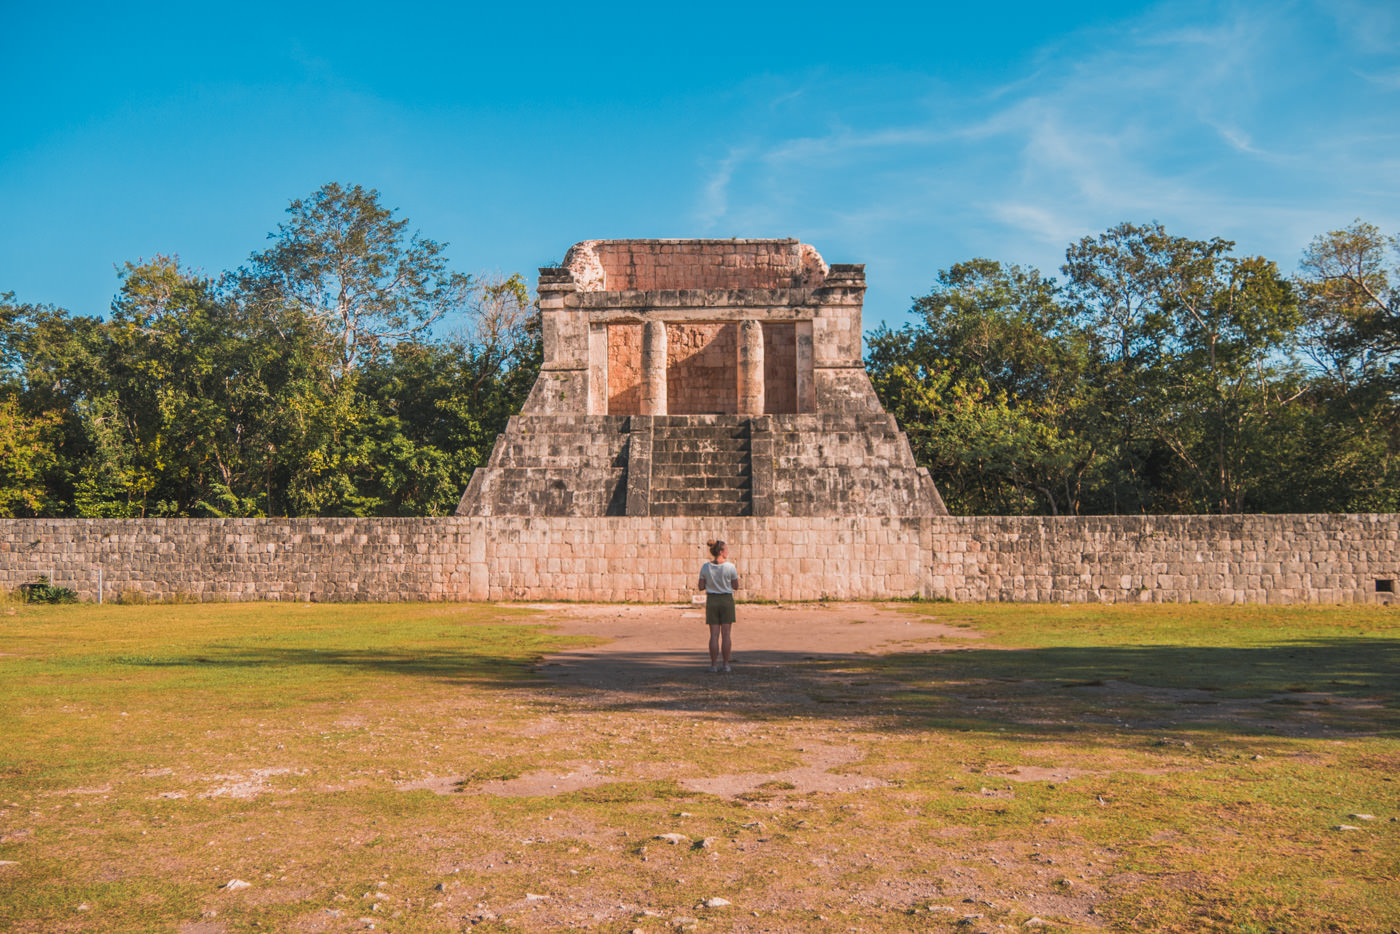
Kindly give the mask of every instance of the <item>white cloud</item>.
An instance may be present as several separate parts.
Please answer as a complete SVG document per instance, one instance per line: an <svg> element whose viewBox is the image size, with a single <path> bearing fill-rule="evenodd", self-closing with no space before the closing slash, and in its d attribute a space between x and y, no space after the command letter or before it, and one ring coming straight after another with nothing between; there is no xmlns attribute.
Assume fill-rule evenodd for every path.
<svg viewBox="0 0 1400 934"><path fill-rule="evenodd" d="M952 89L926 76L899 75L852 90L837 79L808 89L797 104L814 110L788 123L800 132L756 133L742 150L733 149L706 178L695 214L702 225L786 232L884 251L903 295L931 280L931 267L983 254L1052 271L1070 242L1123 221L1159 220L1182 236L1235 238L1244 252L1266 254L1288 269L1311 237L1362 215L1388 229L1400 228L1400 198L1391 188L1397 137L1391 115L1366 111L1365 87L1400 87L1400 69L1369 60L1364 82L1353 73L1353 47L1337 48L1326 34L1332 21L1304 1L1270 5L1254 0L1220 8L1178 0L1116 25L1058 39L1026 65L1026 75L1004 75L984 89ZM1360 30L1394 31L1395 17L1349 0L1338 17L1351 43L1361 43Z"/></svg>
<svg viewBox="0 0 1400 934"><path fill-rule="evenodd" d="M732 149L712 170L702 190L702 195L696 218L702 230L709 231L728 213L728 189L736 167L745 159L746 151L742 149Z"/></svg>
<svg viewBox="0 0 1400 934"><path fill-rule="evenodd" d="M1047 247L1062 249L1068 243L1082 234L1082 226L1067 223L1063 214L1039 205L1011 202L999 202L986 205L988 211L1008 226L1024 232Z"/></svg>
<svg viewBox="0 0 1400 934"><path fill-rule="evenodd" d="M1389 90L1400 90L1400 71L1384 72L1368 72L1360 70L1355 70L1357 75L1365 80Z"/></svg>

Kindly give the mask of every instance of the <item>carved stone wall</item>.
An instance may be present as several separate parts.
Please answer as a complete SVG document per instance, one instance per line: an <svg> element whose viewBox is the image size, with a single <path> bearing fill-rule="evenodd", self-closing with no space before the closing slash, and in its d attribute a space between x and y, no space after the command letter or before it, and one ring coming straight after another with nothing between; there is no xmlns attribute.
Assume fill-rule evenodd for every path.
<svg viewBox="0 0 1400 934"><path fill-rule="evenodd" d="M668 361L666 375L668 386L668 413L672 415L713 414L737 414L738 398L735 361L737 357L738 326L731 322L674 324L667 325Z"/></svg>
<svg viewBox="0 0 1400 934"><path fill-rule="evenodd" d="M641 357L643 334L643 325L639 323L616 323L606 327L607 353L607 384L608 398L606 411L616 415L627 415L640 414L642 385Z"/></svg>

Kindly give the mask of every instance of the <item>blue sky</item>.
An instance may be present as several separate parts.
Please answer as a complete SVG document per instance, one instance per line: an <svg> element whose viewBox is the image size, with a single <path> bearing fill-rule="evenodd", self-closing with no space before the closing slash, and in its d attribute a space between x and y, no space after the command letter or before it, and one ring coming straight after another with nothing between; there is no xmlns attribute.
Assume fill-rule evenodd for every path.
<svg viewBox="0 0 1400 934"><path fill-rule="evenodd" d="M1292 270L1311 237L1360 217L1400 234L1400 4L1394 0L941 4L374 4L39 4L0 0L0 291L90 314L105 312L116 285L114 264L166 252L209 274L235 267L264 245L289 201L333 180L373 187L427 236L449 242L455 268L523 273L560 259L571 242L591 237L794 236L814 244L829 261L867 263L866 325L903 323L912 296L928 292L940 268L980 255L1056 272L1068 242L1123 221L1159 220L1181 236L1223 236Z"/></svg>

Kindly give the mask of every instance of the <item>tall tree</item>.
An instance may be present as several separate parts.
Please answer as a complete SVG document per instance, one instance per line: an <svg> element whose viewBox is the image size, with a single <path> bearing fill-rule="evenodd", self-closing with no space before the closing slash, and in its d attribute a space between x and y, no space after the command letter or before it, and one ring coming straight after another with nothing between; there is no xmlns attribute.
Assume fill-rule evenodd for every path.
<svg viewBox="0 0 1400 934"><path fill-rule="evenodd" d="M1223 513L1244 511L1249 498L1259 486L1253 453L1270 448L1276 439L1283 408L1299 396L1288 357L1301 319L1293 291L1272 262L1260 257L1239 258L1229 255L1234 243L1217 239L1199 242L1173 236L1164 242L1161 306L1166 322L1164 341L1168 349L1166 373L1153 383L1160 391L1150 424L1155 436L1168 446L1189 472L1202 507Z"/></svg>
<svg viewBox="0 0 1400 934"><path fill-rule="evenodd" d="M1331 490L1329 508L1353 511L1393 511L1400 508L1400 237L1386 237L1373 225L1358 219L1344 228L1317 236L1305 251L1295 283L1306 311L1302 346L1316 369L1307 391L1312 417L1306 426L1314 440L1306 474L1310 488Z"/></svg>
<svg viewBox="0 0 1400 934"><path fill-rule="evenodd" d="M24 348L26 342L29 308L17 302L12 292L0 293L0 517L41 515L50 499L45 476L56 466L59 414L52 412L29 412L24 405L25 397Z"/></svg>
<svg viewBox="0 0 1400 934"><path fill-rule="evenodd" d="M275 316L277 305L289 306L324 329L334 345L335 366L331 376L335 381L356 368L366 356L374 356L399 341L424 335L432 324L467 301L471 286L470 276L449 270L444 252L446 245L407 231L408 222L380 204L377 190L329 183L306 198L293 200L287 210L289 217L271 236L274 246L253 256L238 277L243 292Z"/></svg>
<svg viewBox="0 0 1400 934"><path fill-rule="evenodd" d="M1087 428L1110 466L1101 491L1104 498L1094 510L1113 513L1153 512L1159 509L1159 479L1169 467L1171 453L1151 434L1146 399L1153 394L1152 382L1161 371L1163 316L1159 305L1163 277L1162 250L1168 236L1160 224L1138 225L1123 222L1095 238L1086 236L1068 248L1062 271L1067 276L1066 296L1087 338L1093 424Z"/></svg>
<svg viewBox="0 0 1400 934"><path fill-rule="evenodd" d="M871 337L869 360L872 381L884 403L908 431L917 457L934 475L947 502L954 511L985 513L1079 512L1085 478L1099 461L1092 441L1076 429L1081 418L1084 337L1059 301L1057 286L1034 271L977 258L940 273L937 286L913 305L921 320L894 333L882 328Z"/></svg>
<svg viewBox="0 0 1400 934"><path fill-rule="evenodd" d="M1400 352L1400 236L1385 238L1377 227L1358 219L1347 227L1315 237L1306 250L1300 265L1299 285L1304 294L1310 321L1310 346L1317 363L1341 381L1369 378Z"/></svg>
<svg viewBox="0 0 1400 934"><path fill-rule="evenodd" d="M1171 235L1160 224L1136 225L1124 223L1095 238L1086 237L1068 249L1065 269L1080 318L1091 337L1092 380L1101 426L1093 432L1104 437L1122 479L1113 485L1113 511L1242 511L1256 482L1249 468L1250 437L1265 438L1278 418L1278 407L1297 395L1288 388L1286 355L1300 319L1292 289L1268 259L1234 257L1232 242L1218 238L1202 241Z"/></svg>
<svg viewBox="0 0 1400 934"><path fill-rule="evenodd" d="M387 359L364 368L364 390L378 401L384 421L379 487L388 513L441 515L453 511L473 471L485 461L510 416L518 412L534 382L542 358L537 314L523 277L518 275L485 277L476 283L466 327L454 338L436 342L403 342Z"/></svg>

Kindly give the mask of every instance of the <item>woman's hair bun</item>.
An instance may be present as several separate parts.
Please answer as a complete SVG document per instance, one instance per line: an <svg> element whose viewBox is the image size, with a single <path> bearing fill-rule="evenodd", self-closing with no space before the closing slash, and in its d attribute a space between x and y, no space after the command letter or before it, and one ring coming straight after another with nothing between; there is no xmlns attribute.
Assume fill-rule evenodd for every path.
<svg viewBox="0 0 1400 934"><path fill-rule="evenodd" d="M707 542L707 546L710 552L713 557L718 557L720 553L725 547L725 542L721 540L712 540Z"/></svg>

